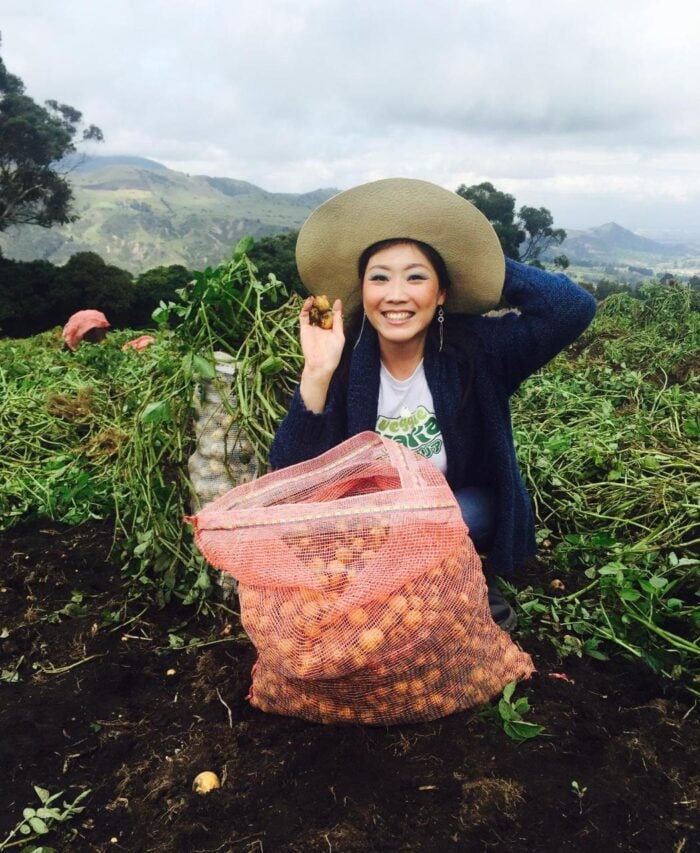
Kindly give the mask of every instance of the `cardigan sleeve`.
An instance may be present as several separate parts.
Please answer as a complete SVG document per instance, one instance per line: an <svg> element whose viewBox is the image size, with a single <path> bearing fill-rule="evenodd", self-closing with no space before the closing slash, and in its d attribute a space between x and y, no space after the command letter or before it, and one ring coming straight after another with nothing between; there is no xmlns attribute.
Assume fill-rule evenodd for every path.
<svg viewBox="0 0 700 853"><path fill-rule="evenodd" d="M512 312L501 317L481 317L481 328L486 347L494 359L494 368L500 375L510 395L515 392L522 381L549 361L582 334L594 317L596 306L594 297L566 276L551 273L506 258L506 275L503 294L506 302L520 313Z"/></svg>
<svg viewBox="0 0 700 853"><path fill-rule="evenodd" d="M312 458L332 448L342 441L344 420L342 409L332 384L324 411L317 414L307 409L301 397L299 385L295 390L288 412L278 428L270 448L269 461L272 469L283 468Z"/></svg>

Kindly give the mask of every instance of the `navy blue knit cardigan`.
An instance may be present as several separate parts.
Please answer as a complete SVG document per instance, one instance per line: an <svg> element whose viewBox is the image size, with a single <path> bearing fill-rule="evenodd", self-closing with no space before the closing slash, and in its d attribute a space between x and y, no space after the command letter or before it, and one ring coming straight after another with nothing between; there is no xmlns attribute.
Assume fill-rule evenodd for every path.
<svg viewBox="0 0 700 853"><path fill-rule="evenodd" d="M497 514L494 543L484 563L485 570L507 575L536 551L534 520L530 501L518 467L512 433L509 398L527 378L578 337L592 321L596 303L592 296L564 275L554 274L507 259L504 299L518 310L498 317L449 314L445 323L445 345L440 353L433 336L428 336L424 359L425 372L443 437L447 461L446 479L453 489L479 484L494 490ZM324 411L318 415L307 410L297 388L288 412L276 434L270 452L271 467L278 469L312 458L356 434L376 427L380 374L378 334L366 323L358 345L352 353L346 390L335 372ZM460 359L459 352L470 352L470 359Z"/></svg>

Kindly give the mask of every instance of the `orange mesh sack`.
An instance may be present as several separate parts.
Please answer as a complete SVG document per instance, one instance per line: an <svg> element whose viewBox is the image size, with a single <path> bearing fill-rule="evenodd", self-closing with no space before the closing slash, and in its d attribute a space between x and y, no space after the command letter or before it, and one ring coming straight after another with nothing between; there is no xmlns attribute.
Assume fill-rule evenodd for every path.
<svg viewBox="0 0 700 853"><path fill-rule="evenodd" d="M535 671L531 660L491 619L481 565L453 495L442 474L430 462L390 440L365 431L313 460L271 473L232 490L199 512L193 519L197 545L210 563L238 579L242 623L258 652L249 700L262 710L328 723L391 724L434 719L484 702L500 692L509 681L523 678Z"/></svg>

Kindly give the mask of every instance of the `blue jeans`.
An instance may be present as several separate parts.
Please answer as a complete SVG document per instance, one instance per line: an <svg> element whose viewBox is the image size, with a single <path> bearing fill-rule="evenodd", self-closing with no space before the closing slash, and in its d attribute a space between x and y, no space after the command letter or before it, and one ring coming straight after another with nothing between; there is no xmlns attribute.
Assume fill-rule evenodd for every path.
<svg viewBox="0 0 700 853"><path fill-rule="evenodd" d="M492 491L488 489L479 487L466 487L455 490L454 494L460 508L463 520L469 529L470 536L477 551L482 554L486 553L492 545L495 526L495 499Z"/></svg>

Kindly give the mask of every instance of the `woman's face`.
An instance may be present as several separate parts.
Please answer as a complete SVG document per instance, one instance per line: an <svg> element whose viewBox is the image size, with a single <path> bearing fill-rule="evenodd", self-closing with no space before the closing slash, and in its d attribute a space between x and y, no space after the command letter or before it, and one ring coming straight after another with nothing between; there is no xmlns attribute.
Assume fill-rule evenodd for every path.
<svg viewBox="0 0 700 853"><path fill-rule="evenodd" d="M362 282L363 305L367 318L382 339L393 344L424 342L430 324L439 305L444 304L446 294L440 290L437 272L425 254L414 243L402 243L380 250L370 257Z"/></svg>

